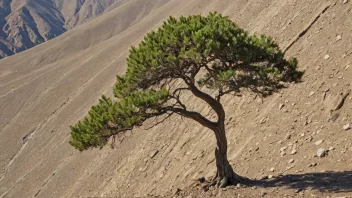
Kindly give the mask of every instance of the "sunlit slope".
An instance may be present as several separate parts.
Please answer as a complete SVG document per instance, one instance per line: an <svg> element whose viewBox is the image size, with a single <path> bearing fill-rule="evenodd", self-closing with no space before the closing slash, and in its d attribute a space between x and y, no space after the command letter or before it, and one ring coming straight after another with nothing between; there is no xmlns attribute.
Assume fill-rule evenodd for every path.
<svg viewBox="0 0 352 198"><path fill-rule="evenodd" d="M348 134L342 130L342 125L351 121L351 99L347 98L343 106L338 110L340 117L334 122L328 122L331 108L336 101L333 97L350 90L352 74L349 65L352 60L350 55L352 38L349 34L352 22L348 14L351 4L346 4L315 0L307 1L246 1L242 0L230 1L196 0L192 1L178 0L158 0L145 1L135 0L126 3L109 12L50 41L17 55L0 60L0 197L62 197L89 196L144 196L149 193L161 195L174 188L189 186L196 177L213 175L215 170L214 157L214 138L212 133L194 122L176 117L152 130L145 131L137 129L113 149L108 147L80 153L68 145L69 126L85 116L90 106L96 102L102 93L110 94L116 75L125 71L125 58L131 45L136 45L150 29L155 29L170 15L206 14L210 11L217 11L226 15L252 33L264 33L275 38L282 48L287 49L287 56L296 56L300 62L299 67L306 72L303 82L262 100L252 94L246 94L241 97L231 96L223 100L229 121L227 127L229 143L229 160L238 173L253 178L273 173L267 171L272 167L276 168L277 173L314 172L325 170L342 171L352 163L350 150L340 152L351 144ZM335 151L330 151L329 156L318 161L313 156L318 148L313 142L321 139L325 140L321 147L335 146ZM191 97L185 99L205 115L213 116L208 107ZM286 146L290 153L294 145L297 151L295 155L280 156L280 148ZM287 160L295 158L295 166L287 170ZM320 162L318 166L310 168L306 165L315 161ZM337 35L342 35L342 40L336 40ZM284 139L290 133L292 139ZM283 109L279 109L280 104L284 104ZM325 60L326 53L331 57Z"/></svg>

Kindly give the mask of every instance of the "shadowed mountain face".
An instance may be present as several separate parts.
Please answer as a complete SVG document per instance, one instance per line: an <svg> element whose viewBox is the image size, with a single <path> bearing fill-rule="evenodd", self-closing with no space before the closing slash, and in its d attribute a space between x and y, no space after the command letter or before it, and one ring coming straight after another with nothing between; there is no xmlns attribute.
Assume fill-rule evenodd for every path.
<svg viewBox="0 0 352 198"><path fill-rule="evenodd" d="M43 42L51 39L65 32L65 31L83 23L94 17L99 15L111 6L114 8L128 1L126 0L0 0L0 58L2 58L23 51Z"/></svg>

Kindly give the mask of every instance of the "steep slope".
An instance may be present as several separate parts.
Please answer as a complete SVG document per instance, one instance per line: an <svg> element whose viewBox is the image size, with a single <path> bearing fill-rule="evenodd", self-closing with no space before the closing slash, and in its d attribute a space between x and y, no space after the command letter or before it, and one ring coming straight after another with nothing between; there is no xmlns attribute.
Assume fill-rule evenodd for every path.
<svg viewBox="0 0 352 198"><path fill-rule="evenodd" d="M51 39L74 27L83 23L103 13L109 6L114 4L114 8L128 1L126 0L89 0L85 1L77 0L24 0L0 0L0 7L0 58L14 54L23 51L43 42Z"/></svg>
<svg viewBox="0 0 352 198"><path fill-rule="evenodd" d="M352 20L349 16L352 4L325 0L296 1L286 0L257 1L253 0L218 1L210 0L151 0L145 1L131 0L107 13L41 45L0 61L0 197L51 197L102 196L125 197L156 195L171 195L170 191L177 188L186 189L183 195L232 197L239 194L246 197L258 197L266 194L270 197L297 196L335 197L351 195L352 161L350 157L352 150L351 130L343 130L342 126L351 122L352 99L350 94L343 101L340 97L351 91L352 78L351 61L352 37L350 33ZM150 131L136 130L112 149L108 147L81 153L68 146L69 126L84 116L91 105L97 101L101 93L109 95L116 76L125 70L125 58L131 45L136 45L147 31L157 28L169 15L178 16L199 13L206 14L210 11L217 11L225 14L252 33L263 33L273 36L282 48L287 49L287 57L298 57L300 68L306 71L302 84L288 85L288 89L262 100L249 92L240 97L230 96L224 99L228 120L227 129L230 162L238 173L254 179L269 175L277 176L279 180L265 183L258 187L208 191L204 193L187 187L194 184L193 179L214 174L214 138L211 132L191 121L175 117ZM207 106L192 97L184 97L197 110L201 110L204 115L213 116ZM317 158L313 156L320 147L329 150L327 157Z"/></svg>
<svg viewBox="0 0 352 198"><path fill-rule="evenodd" d="M65 26L68 30L78 25L82 24L90 19L95 17L101 14L112 5L115 8L127 2L129 0L89 0L85 1L79 0L71 1L73 0L54 0L55 2L56 7L60 10L65 19Z"/></svg>

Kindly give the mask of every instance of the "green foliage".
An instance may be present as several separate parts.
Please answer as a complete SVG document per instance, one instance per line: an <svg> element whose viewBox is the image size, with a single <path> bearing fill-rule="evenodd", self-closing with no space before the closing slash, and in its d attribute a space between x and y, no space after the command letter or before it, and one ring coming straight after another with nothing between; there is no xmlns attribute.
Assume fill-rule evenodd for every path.
<svg viewBox="0 0 352 198"><path fill-rule="evenodd" d="M196 81L202 86L204 85L210 88L219 90L219 97L224 91L227 93L239 91L244 87L263 95L268 94L265 90L278 90L279 81L296 81L300 79L303 73L296 70L297 66L297 59L286 60L283 53L273 39L264 35L256 36L251 36L226 17L216 13L211 13L207 16L195 15L178 19L171 17L156 31L152 31L145 36L143 41L136 47L131 47L129 56L127 60L127 72L122 76L117 76L117 81L114 87L114 96L120 101L116 102L103 97L98 104L89 111L89 117L71 127L72 133L71 144L80 150L105 145L109 137L122 130L141 124L147 119L167 112L163 107L175 105L176 96L172 94L167 85L176 80L182 80L187 85L194 85Z"/></svg>
<svg viewBox="0 0 352 198"><path fill-rule="evenodd" d="M93 147L100 147L105 145L110 137L112 136L114 131L128 129L136 125L141 125L144 120L148 118L149 114L145 111L148 109L151 110L155 109L160 105L160 101L163 101L168 95L168 91L164 89L157 91L151 90L144 92L134 92L129 96L117 102L113 102L111 99L104 96L100 99L98 104L92 107L89 112L89 118L86 117L83 121L79 121L75 126L71 126L71 137L70 144L81 151Z"/></svg>
<svg viewBox="0 0 352 198"><path fill-rule="evenodd" d="M148 33L138 47L133 47L130 51L130 55L127 60L128 66L127 73L122 77L118 77L114 90L115 96L121 98L129 94L132 90L140 88L146 88L158 84L161 80L172 77L188 77L192 79L192 75L208 64L213 62L213 67L208 69L208 73L198 80L213 88L219 88L225 86L229 88L236 89L243 87L258 87L266 85L272 85L280 80L285 81L295 81L300 79L303 73L296 71L297 63L295 59L288 61L284 58L284 54L279 48L272 38L263 35L259 36L255 35L251 36L226 17L216 13L211 13L205 17L200 15L196 15L188 17L182 17L178 20L171 16L157 31ZM246 80L242 82L236 83L239 80Z"/></svg>

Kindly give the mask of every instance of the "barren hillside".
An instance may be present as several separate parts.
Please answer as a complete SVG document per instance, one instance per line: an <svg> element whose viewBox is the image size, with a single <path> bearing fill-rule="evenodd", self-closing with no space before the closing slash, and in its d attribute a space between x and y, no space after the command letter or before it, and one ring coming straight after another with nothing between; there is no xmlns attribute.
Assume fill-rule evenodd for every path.
<svg viewBox="0 0 352 198"><path fill-rule="evenodd" d="M136 197L156 196L227 197L352 197L352 130L344 130L343 126L352 122L352 34L351 1L310 0L306 1L292 0L190 0L130 0L95 19L85 23L51 40L19 54L0 60L0 197ZM236 172L254 180L267 176L271 178L251 187L230 187L224 190L214 189L204 193L195 180L203 176L207 178L215 173L214 154L215 140L211 132L192 121L176 117L150 130L135 130L126 136L121 143L117 142L114 149L107 147L79 153L68 144L70 130L68 126L75 123L84 116L91 105L95 104L101 94L111 94L116 74L124 73L129 47L138 43L149 30L158 28L169 15L206 14L210 11L216 11L228 16L242 27L252 33L262 33L272 36L286 52L287 57L295 56L299 61L299 69L305 71L303 82L289 85L289 88L263 99L249 93L238 96L229 96L223 100L227 115L227 133L229 144L229 159ZM191 97L187 101L205 115L212 116L208 106ZM327 155L321 158L315 157L318 149L325 149ZM177 195L176 188L182 189Z"/></svg>
<svg viewBox="0 0 352 198"><path fill-rule="evenodd" d="M60 0L0 0L0 58L2 58L25 50L60 35L67 30L83 23L103 13L109 6L116 7L128 1L126 0Z"/></svg>

